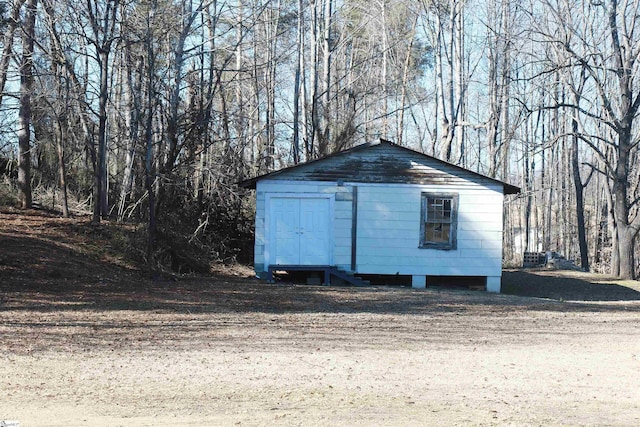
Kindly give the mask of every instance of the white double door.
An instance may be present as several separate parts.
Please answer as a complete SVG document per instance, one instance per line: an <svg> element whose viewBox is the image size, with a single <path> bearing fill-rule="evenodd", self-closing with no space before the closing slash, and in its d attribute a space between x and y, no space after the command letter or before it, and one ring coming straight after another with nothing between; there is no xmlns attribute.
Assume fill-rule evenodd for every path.
<svg viewBox="0 0 640 427"><path fill-rule="evenodd" d="M330 215L331 203L330 198L321 198L271 197L270 202L270 234L269 238L271 251L269 258L272 265L330 265L331 257L330 249L331 227Z"/></svg>

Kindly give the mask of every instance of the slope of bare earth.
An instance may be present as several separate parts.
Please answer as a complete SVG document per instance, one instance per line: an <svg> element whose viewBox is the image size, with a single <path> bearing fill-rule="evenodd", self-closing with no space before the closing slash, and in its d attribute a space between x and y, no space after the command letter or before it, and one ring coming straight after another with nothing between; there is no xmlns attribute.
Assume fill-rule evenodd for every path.
<svg viewBox="0 0 640 427"><path fill-rule="evenodd" d="M640 425L640 288L636 282L615 282L605 277L573 272L506 271L503 286L512 296L442 289L415 290L395 287L345 288L262 283L252 278L248 269L230 268L207 277L155 277L136 270L112 248L117 226L90 227L85 219L64 220L38 212L19 213L0 209L0 420L18 420L21 426L305 425Z"/></svg>

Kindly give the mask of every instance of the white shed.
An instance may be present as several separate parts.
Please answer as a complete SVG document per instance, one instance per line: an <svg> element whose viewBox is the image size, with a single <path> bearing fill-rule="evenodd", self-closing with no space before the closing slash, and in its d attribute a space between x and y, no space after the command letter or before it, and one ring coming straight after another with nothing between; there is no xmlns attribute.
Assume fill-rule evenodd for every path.
<svg viewBox="0 0 640 427"><path fill-rule="evenodd" d="M358 284L357 276L384 275L409 277L413 287L419 288L447 277L480 279L489 291L499 293L502 269L503 195L519 193L519 188L386 141L375 144L365 144L313 161L280 170L245 181L240 185L256 190L255 257L255 270L260 278L271 279L275 270L299 270L322 271L327 285L335 277Z"/></svg>

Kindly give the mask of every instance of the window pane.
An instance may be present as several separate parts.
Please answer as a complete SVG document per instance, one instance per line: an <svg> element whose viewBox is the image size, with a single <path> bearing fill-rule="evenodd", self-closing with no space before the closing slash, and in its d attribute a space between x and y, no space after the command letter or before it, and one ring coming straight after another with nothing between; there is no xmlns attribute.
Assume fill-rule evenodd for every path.
<svg viewBox="0 0 640 427"><path fill-rule="evenodd" d="M437 224L432 224L428 223L427 225L426 223L425 236L425 241L428 242L433 242L434 240L434 229L436 225Z"/></svg>
<svg viewBox="0 0 640 427"><path fill-rule="evenodd" d="M442 224L441 227L441 242L446 242L446 243L450 242L450 236L451 224Z"/></svg>
<svg viewBox="0 0 640 427"><path fill-rule="evenodd" d="M456 248L456 233L455 222L457 215L456 209L458 197L457 195L442 195L422 193L422 209L421 216L422 224L420 228L423 234L420 239L420 245L424 248L431 248L448 250Z"/></svg>
<svg viewBox="0 0 640 427"><path fill-rule="evenodd" d="M427 205L427 222L448 223L451 221L451 199L433 198L428 198Z"/></svg>
<svg viewBox="0 0 640 427"><path fill-rule="evenodd" d="M447 220L448 221L450 221L451 217L451 199L446 199L448 200L443 200L443 218Z"/></svg>
<svg viewBox="0 0 640 427"><path fill-rule="evenodd" d="M425 241L435 243L450 243L450 232L451 228L450 224L427 223L425 229Z"/></svg>

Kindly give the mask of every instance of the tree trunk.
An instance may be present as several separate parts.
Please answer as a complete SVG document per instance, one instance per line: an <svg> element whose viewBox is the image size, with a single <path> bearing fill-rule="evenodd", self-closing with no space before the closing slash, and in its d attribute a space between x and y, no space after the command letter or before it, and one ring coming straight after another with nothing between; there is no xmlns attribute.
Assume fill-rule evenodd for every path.
<svg viewBox="0 0 640 427"><path fill-rule="evenodd" d="M488 176L495 178L497 176L498 164L498 132L499 120L501 116L500 108L503 104L499 99L498 68L497 47L491 41L494 39L493 34L493 30L489 30L488 63L488 90L489 94L488 99L488 109L489 115L486 126L487 132L488 163Z"/></svg>
<svg viewBox="0 0 640 427"><path fill-rule="evenodd" d="M616 180L613 185L613 210L617 232L617 236L619 263L619 269L618 276L623 279L635 279L635 271L633 247L635 238L638 233L640 221L640 216L637 216L633 224L629 224L629 207L627 197L627 191L629 171L630 142L631 138L629 127L625 127L619 135L618 148L618 156L615 173Z"/></svg>
<svg viewBox="0 0 640 427"><path fill-rule="evenodd" d="M128 134L126 139L124 172L122 180L118 212L118 221L124 220L124 214L127 202L133 186L133 168L135 156L135 150L138 139L138 132L140 121L141 100L139 95L141 91L139 80L135 76L134 70L137 66L134 62L131 52L131 46L127 45L126 50L124 54L126 62L125 67L126 79L126 87L123 89L125 93L126 107L125 124L128 130Z"/></svg>
<svg viewBox="0 0 640 427"><path fill-rule="evenodd" d="M456 127L456 143L459 156L458 164L466 168L465 139L465 127L458 124L466 122L467 106L465 91L465 66L464 37L464 0L458 0L455 6L456 10L455 25L455 61L454 63L455 77L456 118L454 122Z"/></svg>
<svg viewBox="0 0 640 427"><path fill-rule="evenodd" d="M615 130L618 138L616 149L617 158L615 165L613 188L613 208L617 233L619 264L619 277L626 279L635 279L634 255L633 251L635 238L640 230L640 216L636 216L632 223L629 219L630 209L628 194L630 165L633 142L632 130L640 102L640 95L633 93L634 86L632 72L634 63L637 59L635 53L630 52L626 45L621 45L618 24L618 2L614 0L609 4L609 27L620 97L620 119L616 121ZM624 32L627 26L623 26Z"/></svg>
<svg viewBox="0 0 640 427"><path fill-rule="evenodd" d="M634 252L635 238L638 231L628 226L620 227L620 224L618 227L618 237L617 241L618 245L619 263L619 272L618 276L623 279L629 279L627 280L635 279L636 275L635 268L635 259Z"/></svg>
<svg viewBox="0 0 640 427"><path fill-rule="evenodd" d="M529 152L525 152L523 157L524 189L527 195L524 213L524 224L525 228L524 245L524 252L530 251L531 214L532 204L531 177L531 173L529 164L530 160Z"/></svg>
<svg viewBox="0 0 640 427"><path fill-rule="evenodd" d="M19 162L18 163L18 185L20 205L22 209L28 209L32 207L31 179L31 148L30 144L31 134L31 96L33 88L33 56L35 27L37 0L28 0L26 7L27 11L24 20L22 42L22 57L20 65L21 84L20 87L21 94L20 98L18 134Z"/></svg>
<svg viewBox="0 0 640 427"><path fill-rule="evenodd" d="M108 201L107 140L107 105L109 98L109 73L110 69L109 58L112 45L115 38L119 0L113 0L102 4L97 0L88 0L86 5L89 16L89 23L92 29L93 37L92 43L96 51L96 57L99 68L98 117L98 146L95 173L95 190L94 197L93 222L98 223L101 218L106 218L109 212ZM99 15L101 7L105 7L101 16Z"/></svg>
<svg viewBox="0 0 640 427"><path fill-rule="evenodd" d="M62 209L63 217L67 218L70 217L68 202L67 178L66 167L64 152L64 145L67 137L68 121L67 111L69 110L68 97L70 93L69 88L69 80L64 78L59 62L53 60L52 65L52 73L58 82L56 89L59 100L64 102L55 109L56 113L53 123L55 130L54 137L56 141L56 148L58 160L59 185L62 192ZM67 83L63 88L63 81Z"/></svg>
<svg viewBox="0 0 640 427"><path fill-rule="evenodd" d="M238 0L237 3L237 22L235 36L235 50L234 54L235 60L235 66L238 73L235 84L235 99L237 111L235 122L236 135L241 153L240 157L242 161L246 161L245 149L248 143L246 139L247 116L243 91L244 87L242 76L244 57L244 50L243 46L244 34L245 8L243 0ZM213 57L215 51L214 47L215 39L215 26L210 13L209 8L207 8L207 19L209 23L208 27L209 35L211 39L211 48L212 64L215 64ZM206 114L207 118L211 115L208 107ZM210 99L211 91L207 92L207 99ZM209 86L213 83L210 77ZM199 190L198 194L201 195L203 192ZM203 153L201 159L206 158ZM200 165L204 166L202 161Z"/></svg>
<svg viewBox="0 0 640 427"><path fill-rule="evenodd" d="M108 215L108 205L107 150L107 137L106 133L107 111L107 105L109 94L109 85L108 81L109 69L109 50L103 49L99 52L100 64L100 81L99 104L98 154L98 169L96 174L97 200L96 206L94 206L94 221L99 222L100 218L106 218Z"/></svg>
<svg viewBox="0 0 640 427"><path fill-rule="evenodd" d="M94 175L97 170L97 154L95 145L93 139L92 131L90 128L88 113L90 109L82 91L87 88L81 83L76 74L75 70L71 61L67 58L60 39L60 35L56 27L58 20L55 14L54 4L54 0L44 0L42 4L44 8L47 26L50 36L52 60L59 62L64 68L66 72L66 76L70 81L66 94L72 93L80 110L76 117L82 130L84 145L90 157ZM65 125L69 127L69 119Z"/></svg>
<svg viewBox="0 0 640 427"><path fill-rule="evenodd" d="M322 88L321 99L322 119L316 131L317 138L318 156L323 157L331 152L330 141L330 123L331 111L330 107L331 61L332 45L331 40L332 12L333 0L323 0L322 27ZM318 115L318 123L320 119Z"/></svg>
<svg viewBox="0 0 640 427"><path fill-rule="evenodd" d="M306 159L310 160L315 157L316 147L320 138L319 93L319 42L319 26L320 28L318 8L319 10L318 0L310 0L311 22L311 39L310 50L312 59L312 63L310 71L311 89L311 121L310 140L307 146Z"/></svg>
<svg viewBox="0 0 640 427"><path fill-rule="evenodd" d="M618 229L616 217L614 210L614 198L612 189L608 181L606 184L606 194L608 203L607 206L608 227L611 238L611 247L610 270L610 275L617 277L620 275L620 262L618 238Z"/></svg>
<svg viewBox="0 0 640 427"><path fill-rule="evenodd" d="M171 171L180 151L178 130L180 98L182 88L183 76L183 69L185 62L185 43L191 31L192 25L197 16L202 6L193 12L183 1L180 13L180 32L177 39L174 43L173 54L173 62L172 66L173 80L169 95L169 110L167 120L167 140L168 150L166 158L161 170L162 174L169 174ZM227 136L226 144L230 143ZM228 127L225 133L229 134Z"/></svg>
<svg viewBox="0 0 640 427"><path fill-rule="evenodd" d="M383 112L382 110L382 137L386 139L388 138L388 99L389 95L388 90L389 85L388 82L388 60L389 52L387 32L387 6L384 0L379 2L380 6L381 21L382 41L382 62L381 66L382 82Z"/></svg>
<svg viewBox="0 0 640 427"><path fill-rule="evenodd" d="M584 187L580 175L578 151L578 125L577 120L573 117L572 122L573 133L572 138L572 160L571 158L574 185L576 197L576 215L578 234L578 239L580 252L581 266L585 271L589 271L589 256L586 236L586 232L584 212Z"/></svg>
<svg viewBox="0 0 640 427"><path fill-rule="evenodd" d="M397 133L397 145L403 145L404 127L404 117L406 105L408 77L411 64L412 54L415 37L416 28L419 16L417 14L411 27L410 39L405 58L403 70L399 114Z"/></svg>
<svg viewBox="0 0 640 427"><path fill-rule="evenodd" d="M155 19L157 2L153 1L149 10L146 45L147 55L147 111L145 135L146 148L145 157L145 186L148 196L148 207L147 254L147 262L151 264L156 244L157 231L156 210L156 203L154 183L155 179L154 168L154 156L153 123L155 96L155 87L154 83L155 67L155 58L153 36L151 29Z"/></svg>
<svg viewBox="0 0 640 427"><path fill-rule="evenodd" d="M296 40L297 48L297 59L296 63L293 99L293 132L292 151L294 164L300 163L300 122L301 82L302 76L301 76L304 65L304 7L303 0L298 0L298 16Z"/></svg>
<svg viewBox="0 0 640 427"><path fill-rule="evenodd" d="M7 77L7 73L12 55L13 41L14 35L20 19L20 11L26 0L14 0L11 11L11 15L7 22L7 26L3 38L3 48L2 55L0 58L0 106L2 103Z"/></svg>
<svg viewBox="0 0 640 427"><path fill-rule="evenodd" d="M60 188L62 192L62 211L64 219L70 217L68 202L68 196L66 178L66 168L64 156L64 141L66 137L66 133L64 130L67 125L58 118L53 122L56 129L55 135L58 160L58 167L60 184Z"/></svg>
<svg viewBox="0 0 640 427"><path fill-rule="evenodd" d="M267 36L267 66L265 72L265 84L267 96L266 111L266 128L267 132L266 141L266 160L265 167L267 171L272 171L275 166L275 142L276 138L275 133L276 86L277 48L276 44L281 6L280 1L276 0L273 9L269 7L269 14L270 18L266 25L265 32Z"/></svg>

